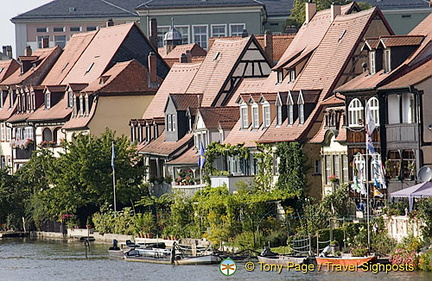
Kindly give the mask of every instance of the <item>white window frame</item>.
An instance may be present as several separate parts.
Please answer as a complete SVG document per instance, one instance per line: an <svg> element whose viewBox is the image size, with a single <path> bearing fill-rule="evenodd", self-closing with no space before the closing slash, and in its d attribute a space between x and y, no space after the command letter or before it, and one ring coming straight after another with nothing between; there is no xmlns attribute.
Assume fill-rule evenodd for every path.
<svg viewBox="0 0 432 281"><path fill-rule="evenodd" d="M304 124L305 122L305 116L304 107L304 103L300 103L298 106L299 118L299 124Z"/></svg>
<svg viewBox="0 0 432 281"><path fill-rule="evenodd" d="M277 105L276 109L277 111L277 126L283 125L282 124L282 105Z"/></svg>
<svg viewBox="0 0 432 281"><path fill-rule="evenodd" d="M192 25L192 35L193 43L197 43L199 45L204 49L207 49L208 47L208 41L209 37L208 26L207 24L201 24L199 25ZM201 37L202 35L203 37L204 33L196 33L195 28L199 28L197 27L205 27L205 42L204 42ZM200 39L197 41L195 38L195 36L200 36ZM204 43L206 44L201 44Z"/></svg>
<svg viewBox="0 0 432 281"><path fill-rule="evenodd" d="M356 98L350 102L350 103L348 107L348 126L351 127L361 127L364 125L359 123L360 118L361 120L365 119L363 117L364 107L360 100Z"/></svg>
<svg viewBox="0 0 432 281"><path fill-rule="evenodd" d="M85 97L85 116L88 116L89 114L90 109L89 98L88 94L86 94Z"/></svg>
<svg viewBox="0 0 432 281"><path fill-rule="evenodd" d="M294 121L294 105L292 104L288 104L287 109L288 113L287 111L288 119L288 123L289 125L293 125Z"/></svg>
<svg viewBox="0 0 432 281"><path fill-rule="evenodd" d="M263 121L264 127L269 127L270 125L271 120L270 105L268 104L264 104L263 107Z"/></svg>
<svg viewBox="0 0 432 281"><path fill-rule="evenodd" d="M252 108L252 120L253 128L255 129L259 128L260 123L259 120L259 111L258 104L253 104L251 108Z"/></svg>
<svg viewBox="0 0 432 281"><path fill-rule="evenodd" d="M404 93L401 95L402 103L402 123L405 124L412 124L416 122L415 114L416 110L415 102L415 98L413 93Z"/></svg>
<svg viewBox="0 0 432 281"><path fill-rule="evenodd" d="M243 129L247 129L249 126L248 112L248 108L247 105L240 107L241 119L241 126Z"/></svg>
<svg viewBox="0 0 432 281"><path fill-rule="evenodd" d="M68 106L69 108L73 108L74 104L74 96L73 91L69 90L68 93Z"/></svg>
<svg viewBox="0 0 432 281"><path fill-rule="evenodd" d="M172 131L172 116L173 115L169 114L167 116L167 131Z"/></svg>
<svg viewBox="0 0 432 281"><path fill-rule="evenodd" d="M62 27L53 27L53 32L65 32L65 27L64 26Z"/></svg>
<svg viewBox="0 0 432 281"><path fill-rule="evenodd" d="M296 76L295 69L292 69L289 71L290 75L290 81L288 82L293 83L294 83L296 78Z"/></svg>
<svg viewBox="0 0 432 281"><path fill-rule="evenodd" d="M386 48L384 51L384 72L389 73L387 72L391 72L391 52L390 48Z"/></svg>
<svg viewBox="0 0 432 281"><path fill-rule="evenodd" d="M54 43L62 48L64 48L66 46L67 42L67 36L65 35L55 35L54 38ZM58 40L60 36L61 37L63 37L60 39L63 39L64 36L64 40Z"/></svg>
<svg viewBox="0 0 432 281"><path fill-rule="evenodd" d="M188 25L175 25L174 27L182 34L183 42L183 44L189 44L190 42L190 26ZM182 32L181 29L183 29L186 28L187 30L186 32Z"/></svg>
<svg viewBox="0 0 432 281"><path fill-rule="evenodd" d="M51 108L51 93L47 92L49 93L45 93L45 108L47 109Z"/></svg>
<svg viewBox="0 0 432 281"><path fill-rule="evenodd" d="M49 43L50 37L49 35L38 35L37 38L38 48L42 48L42 42L44 38L47 38Z"/></svg>
<svg viewBox="0 0 432 281"><path fill-rule="evenodd" d="M80 105L80 116L83 116L84 112L84 100L83 95L80 95L79 99Z"/></svg>
<svg viewBox="0 0 432 281"><path fill-rule="evenodd" d="M230 23L229 26L229 35L232 36L241 36L243 32L244 29L246 29L246 24L244 23ZM242 26L241 31L240 33L236 32L234 32L233 33L232 28L235 27L238 26Z"/></svg>
<svg viewBox="0 0 432 281"><path fill-rule="evenodd" d="M227 36L227 24L211 24L211 37L223 37ZM224 29L223 35L215 35L213 28L215 27L219 27L217 28L223 27Z"/></svg>
<svg viewBox="0 0 432 281"><path fill-rule="evenodd" d="M37 27L36 30L37 33L45 33L49 32L49 28L47 27ZM41 30L44 29L43 31Z"/></svg>
<svg viewBox="0 0 432 281"><path fill-rule="evenodd" d="M375 50L373 50L369 52L369 60L370 68L369 66L370 72L371 76L372 75L376 73L376 54Z"/></svg>
<svg viewBox="0 0 432 281"><path fill-rule="evenodd" d="M379 117L379 102L377 98L375 97L373 97L368 100L368 105L376 126L379 126L380 122Z"/></svg>

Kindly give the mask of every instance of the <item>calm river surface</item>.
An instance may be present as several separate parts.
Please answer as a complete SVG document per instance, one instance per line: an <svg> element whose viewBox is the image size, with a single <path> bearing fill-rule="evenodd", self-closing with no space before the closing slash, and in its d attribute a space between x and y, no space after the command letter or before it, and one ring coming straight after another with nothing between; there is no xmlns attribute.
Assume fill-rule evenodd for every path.
<svg viewBox="0 0 432 281"><path fill-rule="evenodd" d="M345 281L356 280L366 281L375 280L394 280L413 281L432 280L432 273L418 272L395 272L374 274L369 272L330 272L326 271L303 273L283 270L282 273L260 271L257 262L255 271L249 273L243 268L244 264L238 264L238 271L233 275L228 277L221 274L218 265L200 266L179 266L163 265L134 262L128 262L118 259L109 258L107 251L108 245L100 244L91 244L87 259L84 245L76 241L65 242L57 240L7 239L0 239L0 280L27 280L31 281L46 280L157 280L167 281L172 280L178 281L187 280L263 280L267 281L278 280L341 280Z"/></svg>

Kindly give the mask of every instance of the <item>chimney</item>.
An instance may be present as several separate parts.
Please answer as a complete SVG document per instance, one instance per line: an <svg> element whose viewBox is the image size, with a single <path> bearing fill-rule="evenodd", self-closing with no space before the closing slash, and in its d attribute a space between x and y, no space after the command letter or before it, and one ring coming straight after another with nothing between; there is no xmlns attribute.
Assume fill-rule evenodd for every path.
<svg viewBox="0 0 432 281"><path fill-rule="evenodd" d="M42 48L48 48L49 46L49 38L42 38Z"/></svg>
<svg viewBox="0 0 432 281"><path fill-rule="evenodd" d="M157 57L155 53L154 52L150 52L148 56L148 67L150 82L149 80L150 87L156 87L158 86L157 75Z"/></svg>
<svg viewBox="0 0 432 281"><path fill-rule="evenodd" d="M2 46L3 54L6 55L6 46Z"/></svg>
<svg viewBox="0 0 432 281"><path fill-rule="evenodd" d="M10 58L12 58L12 47L11 45L7 45L6 48L6 55Z"/></svg>
<svg viewBox="0 0 432 281"><path fill-rule="evenodd" d="M109 27L114 26L114 22L113 19L108 19L106 23L106 27Z"/></svg>
<svg viewBox="0 0 432 281"><path fill-rule="evenodd" d="M192 55L190 50L186 50L186 51L185 55L186 53L187 62L190 63L192 62Z"/></svg>
<svg viewBox="0 0 432 281"><path fill-rule="evenodd" d="M312 0L308 0L310 1L305 3L306 5L305 10L306 18L305 23L309 23L311 19L312 19L316 12L316 3L312 2Z"/></svg>
<svg viewBox="0 0 432 281"><path fill-rule="evenodd" d="M182 53L180 57L180 61L178 62L183 63L187 63L188 61L187 55L184 53Z"/></svg>
<svg viewBox="0 0 432 281"><path fill-rule="evenodd" d="M149 22L150 28L149 37L150 43L155 50L158 51L158 44L157 27L157 21L155 18L151 18Z"/></svg>
<svg viewBox="0 0 432 281"><path fill-rule="evenodd" d="M246 29L243 29L243 31L241 35L242 38L248 37L248 33Z"/></svg>
<svg viewBox="0 0 432 281"><path fill-rule="evenodd" d="M270 62L273 66L273 36L271 31L270 30L266 30L264 36L264 44L265 52L270 61Z"/></svg>
<svg viewBox="0 0 432 281"><path fill-rule="evenodd" d="M32 50L30 46L26 46L25 52L25 56L32 56Z"/></svg>
<svg viewBox="0 0 432 281"><path fill-rule="evenodd" d="M331 6L331 20L333 21L336 17L337 16L341 15L341 6L338 4L332 3Z"/></svg>

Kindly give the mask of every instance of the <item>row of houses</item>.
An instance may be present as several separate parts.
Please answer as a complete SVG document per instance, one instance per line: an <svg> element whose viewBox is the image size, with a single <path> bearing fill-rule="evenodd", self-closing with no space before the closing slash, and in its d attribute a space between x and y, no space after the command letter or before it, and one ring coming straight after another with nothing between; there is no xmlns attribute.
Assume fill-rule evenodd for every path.
<svg viewBox="0 0 432 281"><path fill-rule="evenodd" d="M253 36L241 39L216 39L202 63L175 64L142 118L130 121L132 140L138 143L149 171L149 178L175 178L172 188L191 192L198 190L201 186L197 161L199 147L214 142L234 145L243 143L253 154L259 143L274 145L280 142L301 142L311 170L307 175L309 195L319 198L333 192L335 186L331 178L336 177L340 183L352 183L354 177L366 181L365 175L369 174L368 181L374 180L374 164L378 161L387 171L387 179L381 181L380 192L385 194L416 183L416 172L420 167L431 164L429 147L430 135L428 100L431 80L430 70L432 19L431 14L407 35L395 35L379 8L361 11L355 2L342 6L334 5L329 9L317 12L315 3L306 3L306 20L276 64L270 62ZM236 181L249 181L258 170L253 156L246 160L233 156L213 163L216 168L226 172L211 178L212 186L227 185L230 190L234 190ZM366 103L378 126L373 133L373 143L376 153L373 157L366 152L365 115ZM273 178L278 178L277 156L274 156ZM352 192L362 193L358 188Z"/></svg>
<svg viewBox="0 0 432 281"><path fill-rule="evenodd" d="M315 3L305 3L306 20L296 35L272 35L213 38L205 57L201 52L194 58L194 44L190 45L176 62L167 63L157 51L157 45L146 37L136 23L112 26L74 35L63 50L58 46L38 49L34 52L28 47L26 55L14 60L0 61L0 134L2 166L17 169L29 159L31 152L39 146L49 146L55 152L61 152L61 139L72 140L77 133L100 134L107 126L121 134L128 134L143 156L149 180L174 178L182 180L158 187L157 194L173 188L193 193L202 186L197 163L199 147L215 142L234 145L243 143L253 154L259 143L274 145L280 142L301 142L307 156L309 195L319 198L333 191L334 185L330 179L333 174L342 182L348 183L366 168L371 175L373 158L366 157L364 123L367 102L378 127L373 134L373 145L388 169L388 176L394 175L383 192L400 189L415 182L415 170L431 163L430 143L432 139L430 127L430 110L427 106L431 87L430 71L432 19L431 14L406 36L396 36L378 7L362 11L357 4L332 5L330 9L317 11ZM211 178L213 187L225 184L234 191L236 181L249 181L258 170L253 156L245 160L234 156L214 162L215 167L226 172ZM176 29L173 24L164 41L175 40ZM274 155L274 178L278 178L277 159ZM172 53L184 46L173 46Z"/></svg>

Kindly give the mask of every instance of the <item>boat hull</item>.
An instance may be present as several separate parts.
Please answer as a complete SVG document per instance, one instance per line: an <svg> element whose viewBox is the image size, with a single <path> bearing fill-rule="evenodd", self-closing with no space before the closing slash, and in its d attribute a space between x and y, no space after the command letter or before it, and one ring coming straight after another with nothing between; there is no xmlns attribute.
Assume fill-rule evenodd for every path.
<svg viewBox="0 0 432 281"><path fill-rule="evenodd" d="M373 263L377 262L377 257L375 256L372 256L368 257L344 257L340 258L336 257L316 257L316 261L318 265L328 265L333 264L331 265L353 266L351 265L357 266L355 267L361 266L365 263Z"/></svg>
<svg viewBox="0 0 432 281"><path fill-rule="evenodd" d="M177 265L201 265L216 264L220 263L221 259L220 257L211 255L205 255L207 256L202 256L182 258L174 260L174 264ZM150 263L165 264L172 264L171 260L168 258L161 258L138 256L126 256L123 258L127 261L144 262Z"/></svg>
<svg viewBox="0 0 432 281"><path fill-rule="evenodd" d="M270 256L266 257L262 256L258 256L258 261L267 264L287 265L288 263L295 264L302 264L306 262L307 261L307 257L303 257L285 256L280 255L278 256Z"/></svg>

